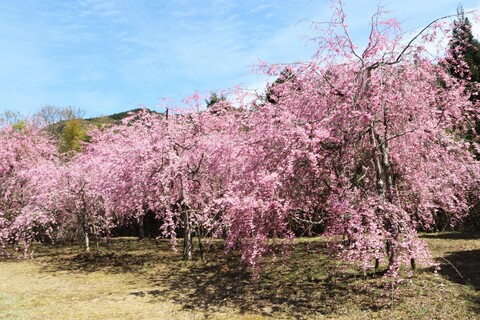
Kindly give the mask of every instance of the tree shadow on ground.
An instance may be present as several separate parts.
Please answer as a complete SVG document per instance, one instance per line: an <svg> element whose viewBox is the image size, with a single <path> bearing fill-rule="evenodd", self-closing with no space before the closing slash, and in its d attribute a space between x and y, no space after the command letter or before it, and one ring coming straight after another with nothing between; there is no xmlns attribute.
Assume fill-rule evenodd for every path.
<svg viewBox="0 0 480 320"><path fill-rule="evenodd" d="M250 313L276 317L281 314L298 319L311 318L317 315L347 314L353 306L364 310L375 311L389 307L383 298L384 290L381 274L360 276L356 273L335 270L335 265L324 253L324 244L299 243L295 245L295 251L286 263L280 259L264 269L257 281L252 275L251 271L241 267L238 256L232 254L227 256L218 254L211 256L214 261L193 264L188 268L184 268L181 264L173 265L168 273L159 273L151 275L148 280L155 286L163 287L163 290L137 291L130 294L153 299L167 299L182 305L184 309L201 309L208 312L217 312L227 308L236 310L240 313Z"/></svg>
<svg viewBox="0 0 480 320"><path fill-rule="evenodd" d="M480 239L480 233L476 232L444 232L440 233L433 233L429 234L429 233L422 234L422 238L436 239L451 240L475 240Z"/></svg>
<svg viewBox="0 0 480 320"><path fill-rule="evenodd" d="M469 286L473 288L477 291L477 295L474 296L464 297L474 302L476 306L476 313L480 315L480 249L478 250L474 250L450 252L449 254L444 257L436 259L441 268L439 272L441 274L450 281L463 285Z"/></svg>
<svg viewBox="0 0 480 320"><path fill-rule="evenodd" d="M431 244L440 254L437 255L436 262L440 264L440 268L439 273L446 279L454 283L459 284L473 290L477 292L471 294L472 290L463 290L471 293L464 293L464 299L471 301L475 308L475 313L480 314L480 249L479 249L480 232L442 232L444 233L422 234L422 239L431 240Z"/></svg>
<svg viewBox="0 0 480 320"><path fill-rule="evenodd" d="M44 261L44 270L49 272L64 271L78 272L81 273L101 272L117 274L116 273L138 272L142 269L149 266L157 260L162 258L171 249L166 242L159 242L151 240L142 241L138 241L131 239L121 239L115 241L114 245L108 244L92 249L91 252L86 252L83 247L72 245L51 245L45 250L37 252L36 256L40 261Z"/></svg>
<svg viewBox="0 0 480 320"><path fill-rule="evenodd" d="M274 317L284 315L298 319L311 318L318 315L347 314L353 307L371 311L377 311L389 307L384 298L383 282L381 273L361 275L358 271L341 269L335 261L325 255L326 247L325 241L296 243L292 255L286 260L279 258L272 262L271 257L263 262L269 265L264 268L257 281L250 270L242 266L238 253L225 254L221 243L211 244L206 263L198 260L188 263L182 262L180 254L174 254L168 241L149 241L141 242L131 240L117 240L110 248L106 247L90 253L83 252L81 248L62 247L54 248L39 253L39 258L43 260L44 270L48 272L65 271L85 273L95 272L116 273L135 273L149 282L151 289L128 292L128 294L154 302L158 300L172 301L180 305L186 310L202 310L206 312L218 312L235 309L240 313L248 313Z"/></svg>
<svg viewBox="0 0 480 320"><path fill-rule="evenodd" d="M440 273L445 276L449 280L460 284L472 286L475 290L480 291L480 250L470 250L468 251L463 251L453 252L442 258L439 258L438 261L441 265Z"/></svg>
<svg viewBox="0 0 480 320"><path fill-rule="evenodd" d="M182 262L180 254L175 254L168 240L148 241L139 241L132 239L115 239L111 245L101 247L97 252L85 253L79 248L68 246L49 247L38 253L46 272L65 271L87 273L93 272L118 273L134 273L136 277L144 278L149 284L146 289L129 291L125 294L141 298L148 302L163 301L171 301L181 306L186 310L202 310L207 314L217 312L228 312L235 310L240 313L247 313L277 318L284 317L300 319L351 314L352 310L371 312L380 312L402 302L404 298L400 296L394 300L388 298L387 280L379 273L362 274L359 270L340 264L324 253L328 250L325 241L317 240L298 242L294 245L292 255L285 261L281 258L264 260L266 266L256 281L249 269L242 267L238 253L225 254L222 242L212 243L205 263L197 260L188 263ZM441 273L450 281L474 286L478 292L480 285L480 276L474 264L479 260L480 250L456 252L444 257ZM473 301L476 297L467 297Z"/></svg>

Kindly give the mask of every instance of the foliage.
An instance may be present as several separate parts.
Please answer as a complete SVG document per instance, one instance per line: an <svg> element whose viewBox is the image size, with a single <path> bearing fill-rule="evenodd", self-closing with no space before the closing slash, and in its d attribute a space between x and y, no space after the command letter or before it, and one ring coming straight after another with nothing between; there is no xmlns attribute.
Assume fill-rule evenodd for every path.
<svg viewBox="0 0 480 320"><path fill-rule="evenodd" d="M472 26L470 20L465 15L463 8L461 6L457 9L458 19L454 21L452 31L452 37L449 43L449 56L448 58L450 71L455 77L469 80L473 82L480 82L480 72L479 68L480 64L480 44L478 40L474 38L472 31Z"/></svg>
<svg viewBox="0 0 480 320"><path fill-rule="evenodd" d="M222 101L226 101L227 98L222 94L221 96L217 96L219 95L215 92L211 93L211 94L209 99L205 99L205 101L207 108L209 108L213 106L213 105Z"/></svg>
<svg viewBox="0 0 480 320"><path fill-rule="evenodd" d="M70 119L65 122L65 125L61 132L59 136L59 148L60 152L65 153L72 151L80 151L82 146L82 142L86 142L88 138L87 133L86 124L83 120L79 119Z"/></svg>
<svg viewBox="0 0 480 320"><path fill-rule="evenodd" d="M269 86L267 88L265 97L266 101L272 104L276 104L281 97L282 90L283 84L287 83L288 86L295 82L296 78L294 71L290 66L286 66L279 75L277 79Z"/></svg>
<svg viewBox="0 0 480 320"><path fill-rule="evenodd" d="M100 117L88 118L84 120L88 122L96 124L97 123L101 124L104 123L113 123L120 124L122 120L129 117L133 114L140 113L138 112L143 112L143 110L145 110L149 113L158 113L158 112L144 108L136 108L131 110L117 113L106 116Z"/></svg>

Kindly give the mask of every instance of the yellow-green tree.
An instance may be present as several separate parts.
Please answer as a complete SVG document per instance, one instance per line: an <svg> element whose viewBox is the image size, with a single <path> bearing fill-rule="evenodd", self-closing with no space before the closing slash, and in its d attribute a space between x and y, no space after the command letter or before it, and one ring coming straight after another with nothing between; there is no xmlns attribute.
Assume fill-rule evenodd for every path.
<svg viewBox="0 0 480 320"><path fill-rule="evenodd" d="M60 134L59 141L59 148L62 153L73 151L80 151L82 142L84 142L88 140L86 124L82 119L71 119L66 121L63 129Z"/></svg>

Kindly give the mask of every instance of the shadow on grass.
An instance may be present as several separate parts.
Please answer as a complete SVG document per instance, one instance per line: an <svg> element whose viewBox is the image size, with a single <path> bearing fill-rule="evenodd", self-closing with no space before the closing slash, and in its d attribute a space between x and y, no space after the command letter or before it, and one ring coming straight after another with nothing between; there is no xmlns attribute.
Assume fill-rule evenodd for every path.
<svg viewBox="0 0 480 320"><path fill-rule="evenodd" d="M127 294L154 302L160 300L173 301L187 310L203 310L207 312L218 312L226 308L236 310L241 313L250 313L275 317L281 314L298 319L311 318L317 315L347 314L353 308L371 311L378 311L389 306L385 299L381 274L360 276L357 271L340 269L325 253L325 243L320 241L312 241L296 243L292 254L287 263L280 258L270 264L271 260L264 261L270 265L263 270L258 281L254 280L250 271L242 267L239 256L235 253L224 255L221 243L215 243L207 255L208 262L196 261L186 264L179 254L174 254L168 241L149 241L141 242L131 240L115 240L109 248L101 248L98 252L82 253L80 248L73 249L68 247L50 248L39 255L45 262L45 272L66 271L86 273L99 271L109 273L133 273L146 279L151 285L150 289L133 291Z"/></svg>
<svg viewBox="0 0 480 320"><path fill-rule="evenodd" d="M475 240L480 239L480 233L476 232L477 233L471 232L444 232L440 233L425 233L420 236L423 238L431 239L452 240Z"/></svg>
<svg viewBox="0 0 480 320"><path fill-rule="evenodd" d="M450 253L444 257L436 259L441 265L440 273L449 280L456 283L469 286L477 291L477 295L466 297L468 299L474 302L476 306L476 313L480 314L480 250L459 251Z"/></svg>
<svg viewBox="0 0 480 320"><path fill-rule="evenodd" d="M473 311L480 315L480 250L476 244L480 244L480 232L442 232L444 233L422 234L422 238L426 240L431 240L435 248L441 252L436 259L441 268L439 273L446 279L454 283L462 285L469 289L470 294L463 293L465 300L472 301L471 305L476 309Z"/></svg>
<svg viewBox="0 0 480 320"><path fill-rule="evenodd" d="M182 263L173 266L168 273L152 275L149 279L155 286L162 286L164 290L137 291L130 294L153 299L168 299L182 305L184 309L200 309L210 312L220 311L225 307L234 309L241 313L251 313L266 316L277 316L283 314L297 319L310 318L315 315L348 312L353 307L371 311L376 311L388 307L383 298L381 275L368 275L360 278L357 273L345 273L335 270L335 264L324 255L311 247L324 251L324 243L296 243L295 250L286 264L279 260L264 269L259 279L255 281L249 271L241 268L238 256L232 255L226 256L219 254L220 250L210 256L212 262L191 264L188 268L182 267Z"/></svg>
<svg viewBox="0 0 480 320"><path fill-rule="evenodd" d="M480 291L480 250L472 250L468 251L460 251L451 253L443 258L439 258L438 261L441 265L440 273L451 281L461 284L472 286L475 290Z"/></svg>
<svg viewBox="0 0 480 320"><path fill-rule="evenodd" d="M139 241L132 239L115 239L113 243L101 245L90 252L85 252L84 248L80 246L70 245L53 245L45 246L41 251L36 253L36 257L47 262L44 266L46 271L52 272L61 271L67 271L85 273L97 272L99 271L107 273L118 273L137 272L149 266L168 252L172 248L165 242L155 241L151 240Z"/></svg>
<svg viewBox="0 0 480 320"><path fill-rule="evenodd" d="M361 275L358 271L341 267L326 255L326 242L317 239L295 242L292 254L286 263L280 258L273 262L266 260L268 267L264 268L258 281L253 280L250 270L242 268L238 254L232 253L225 256L221 242L213 243L207 255L207 262L196 261L189 263L182 262L181 255L173 252L168 240L150 240L138 241L134 239L115 239L108 245L102 245L98 251L86 254L80 247L64 246L42 246L37 252L47 272L63 271L87 273L95 272L135 274L130 276L134 281L140 277L147 280L149 285L146 289L129 291L125 293L153 303L157 301L173 301L187 310L203 310L207 312L219 312L233 309L239 312L275 317L280 316L299 319L314 318L321 315L332 316L351 314L352 310L371 312L377 312L390 307L401 305L403 297L393 301L386 296L385 281L380 274ZM478 265L480 258L480 250L452 252L437 261L442 264L441 274L450 281L470 286L478 292L480 288L480 269ZM423 237L442 240L457 239L478 239L478 235L448 233L450 234L428 234ZM473 305L479 306L475 312L480 312L479 295L471 294L466 299L473 301ZM410 293L410 298L415 300L415 293Z"/></svg>

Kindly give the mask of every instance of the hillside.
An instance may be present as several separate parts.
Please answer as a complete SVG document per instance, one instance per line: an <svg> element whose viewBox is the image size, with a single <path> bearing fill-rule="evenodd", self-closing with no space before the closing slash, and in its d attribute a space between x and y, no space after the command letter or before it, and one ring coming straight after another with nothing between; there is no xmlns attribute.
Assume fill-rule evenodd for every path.
<svg viewBox="0 0 480 320"><path fill-rule="evenodd" d="M150 113L159 113L159 112L145 108L137 108L129 110L123 112L115 113L110 115L97 117L83 119L86 121L90 123L98 124L99 123L114 123L119 122L124 119L128 117L130 114L139 112L142 110L146 110Z"/></svg>

